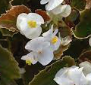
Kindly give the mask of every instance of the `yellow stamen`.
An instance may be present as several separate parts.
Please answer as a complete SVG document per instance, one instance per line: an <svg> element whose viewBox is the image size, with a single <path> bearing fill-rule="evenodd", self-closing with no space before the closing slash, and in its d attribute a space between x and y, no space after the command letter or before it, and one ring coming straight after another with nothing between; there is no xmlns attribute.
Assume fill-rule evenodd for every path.
<svg viewBox="0 0 91 85"><path fill-rule="evenodd" d="M36 28L37 24L36 22L31 20L32 21L29 21L27 22L29 27L32 28Z"/></svg>
<svg viewBox="0 0 91 85"><path fill-rule="evenodd" d="M31 61L30 60L26 60L26 64L31 65Z"/></svg>
<svg viewBox="0 0 91 85"><path fill-rule="evenodd" d="M56 36L52 38L51 43L54 44L58 41L58 37Z"/></svg>

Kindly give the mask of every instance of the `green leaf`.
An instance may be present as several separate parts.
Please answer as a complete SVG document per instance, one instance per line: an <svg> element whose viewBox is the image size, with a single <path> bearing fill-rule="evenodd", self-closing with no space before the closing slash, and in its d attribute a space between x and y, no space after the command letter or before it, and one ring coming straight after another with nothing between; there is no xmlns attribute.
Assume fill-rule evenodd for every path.
<svg viewBox="0 0 91 85"><path fill-rule="evenodd" d="M29 66L27 64L25 67L26 72L24 73L23 77L23 81L24 85L28 85L29 82L33 79L34 75L38 74L41 69L42 71L45 67L38 63L37 64Z"/></svg>
<svg viewBox="0 0 91 85"><path fill-rule="evenodd" d="M15 81L12 81L8 84L11 85L18 85Z"/></svg>
<svg viewBox="0 0 91 85"><path fill-rule="evenodd" d="M0 39L0 44L5 48L10 49L10 44L8 40L6 39Z"/></svg>
<svg viewBox="0 0 91 85"><path fill-rule="evenodd" d="M85 10L81 13L80 22L75 28L75 30L73 30L74 36L79 39L81 39L88 38L91 34L91 9L87 9Z"/></svg>
<svg viewBox="0 0 91 85"><path fill-rule="evenodd" d="M71 0L71 6L77 8L79 10L84 10L86 5L86 1L84 0Z"/></svg>
<svg viewBox="0 0 91 85"><path fill-rule="evenodd" d="M9 49L10 48L10 44L7 36L3 36L1 32L1 28L0 30L0 44L5 48Z"/></svg>
<svg viewBox="0 0 91 85"><path fill-rule="evenodd" d="M0 47L0 76L1 80L0 81L0 85L6 85L12 81L13 79L17 79L20 78L20 73L19 69L18 64L11 53L6 49L1 46Z"/></svg>
<svg viewBox="0 0 91 85"><path fill-rule="evenodd" d="M1 80L0 85L19 85L14 81L10 81L10 82L5 84L5 81L4 84Z"/></svg>
<svg viewBox="0 0 91 85"><path fill-rule="evenodd" d="M55 75L59 70L65 66L71 66L75 64L75 63L74 59L68 56L66 56L61 60L60 60L49 66L44 69L45 70L40 71L40 73L35 76L33 80L28 84L30 85L57 85L53 80L55 76Z"/></svg>

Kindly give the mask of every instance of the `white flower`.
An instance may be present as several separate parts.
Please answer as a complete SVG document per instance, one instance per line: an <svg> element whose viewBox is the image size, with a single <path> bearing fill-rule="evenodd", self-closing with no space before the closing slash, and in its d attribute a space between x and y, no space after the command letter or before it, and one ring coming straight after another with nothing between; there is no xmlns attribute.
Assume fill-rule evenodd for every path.
<svg viewBox="0 0 91 85"><path fill-rule="evenodd" d="M44 19L39 15L35 13L31 13L27 14L23 13L19 15L18 14L17 21L17 25L16 23L18 30L19 28L20 33L26 36L27 38L32 39L37 37L40 36L40 35L42 31L41 24L44 24Z"/></svg>
<svg viewBox="0 0 91 85"><path fill-rule="evenodd" d="M87 83L87 81L82 71L83 68L75 67L77 66L73 66L68 68L67 67L60 69L55 76L54 80L57 84L62 85L86 85ZM65 81L64 82L64 80L65 80Z"/></svg>
<svg viewBox="0 0 91 85"><path fill-rule="evenodd" d="M34 64L38 62L42 64L42 65L46 65L50 63L53 59L54 55L53 56L53 51L50 47L50 43L47 41L42 37L37 37L39 38L36 38L30 41L26 44L25 49L27 49L30 53L26 55L21 58L22 60L26 60L26 64L27 62L30 66L32 62L33 65Z"/></svg>
<svg viewBox="0 0 91 85"><path fill-rule="evenodd" d="M73 81L68 78L68 72L69 68L63 67L65 68L60 69L55 76L54 80L57 84L62 85L74 85ZM65 80L65 81L64 82L64 80Z"/></svg>
<svg viewBox="0 0 91 85"><path fill-rule="evenodd" d="M51 11L52 13L61 17L66 17L70 15L71 11L71 6L66 4L64 5L60 5Z"/></svg>
<svg viewBox="0 0 91 85"><path fill-rule="evenodd" d="M50 28L47 32L43 33L43 37L48 41L50 42L50 45L53 50L54 51L58 49L60 45L61 41L59 36L58 38L56 35L58 33L58 29L56 29L53 33L53 26L52 24L51 29Z"/></svg>
<svg viewBox="0 0 91 85"><path fill-rule="evenodd" d="M58 7L64 0L42 0L40 1L41 4L47 4L46 6L46 9L47 11L53 10L54 8ZM47 4L48 3L48 4Z"/></svg>
<svg viewBox="0 0 91 85"><path fill-rule="evenodd" d="M83 67L83 73L85 74L87 82L87 85L91 85L91 63L87 61L85 61L79 64L80 67Z"/></svg>
<svg viewBox="0 0 91 85"><path fill-rule="evenodd" d="M70 5L64 4L63 6L62 3L64 0L41 0L41 2L40 2L41 4L47 4L46 6L46 9L48 12L50 12L61 17L66 17L70 15L71 12L71 6ZM48 3L48 4L47 3Z"/></svg>
<svg viewBox="0 0 91 85"><path fill-rule="evenodd" d="M82 68L76 67L77 68L70 69L69 72L69 77L75 84L76 85L86 85L87 83L87 81L85 75L83 73L83 66Z"/></svg>
<svg viewBox="0 0 91 85"><path fill-rule="evenodd" d="M86 75L90 73L91 73L91 63L87 62L89 61L85 61L79 64L80 67L83 67L83 73Z"/></svg>

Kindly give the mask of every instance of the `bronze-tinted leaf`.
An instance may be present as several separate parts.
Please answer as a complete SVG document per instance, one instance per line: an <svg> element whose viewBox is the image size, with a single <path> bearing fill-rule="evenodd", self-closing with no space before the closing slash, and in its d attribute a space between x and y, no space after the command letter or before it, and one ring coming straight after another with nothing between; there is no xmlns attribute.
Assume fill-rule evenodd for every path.
<svg viewBox="0 0 91 85"><path fill-rule="evenodd" d="M58 50L54 52L54 56L56 60L61 58L63 54L63 52L67 50L68 49L70 45L63 46L61 45Z"/></svg>
<svg viewBox="0 0 91 85"><path fill-rule="evenodd" d="M22 5L17 5L19 6L12 6L12 8L6 12L6 13L1 15L0 20L0 28L5 28L9 30L10 31L14 32L18 31L17 27L16 26L16 20L18 15L22 13L27 13L31 12L26 6Z"/></svg>
<svg viewBox="0 0 91 85"><path fill-rule="evenodd" d="M78 18L80 18L80 14L78 10L73 8L70 15L69 16L65 18L65 22L67 25L68 26L73 29L75 26L75 25L79 23L80 19Z"/></svg>
<svg viewBox="0 0 91 85"><path fill-rule="evenodd" d="M59 23L59 31L62 38L66 37L66 36L69 36L72 37L72 31L71 31L71 28L69 28L69 26L66 25L64 22L61 22ZM63 25L64 24L64 25ZM63 25L63 26L62 25Z"/></svg>
<svg viewBox="0 0 91 85"><path fill-rule="evenodd" d="M86 50L83 52L82 53L79 58L79 60L80 62L87 61L91 62L91 50Z"/></svg>
<svg viewBox="0 0 91 85"><path fill-rule="evenodd" d="M43 17L45 21L49 21L50 19L50 18L46 12L47 11L44 11L39 9L35 11L35 12Z"/></svg>

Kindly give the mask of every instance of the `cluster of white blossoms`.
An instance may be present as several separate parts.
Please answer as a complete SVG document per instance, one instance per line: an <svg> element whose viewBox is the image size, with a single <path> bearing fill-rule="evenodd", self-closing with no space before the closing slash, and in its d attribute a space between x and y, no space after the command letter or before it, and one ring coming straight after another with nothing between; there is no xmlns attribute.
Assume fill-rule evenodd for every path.
<svg viewBox="0 0 91 85"><path fill-rule="evenodd" d="M17 27L22 35L24 35L26 38L31 39L25 46L25 49L29 51L29 53L28 54L21 57L22 60L26 61L26 62L28 65L35 64L38 62L44 66L50 63L54 58L54 51L58 50L61 44L62 45L64 46L69 44L72 41L70 37L68 36L64 37L66 38L61 38L59 34L59 36L57 36L58 32L58 28L54 28L53 24L48 31L44 33L42 33L42 29L41 25L45 23L43 17L40 15L36 13L32 13L26 14L27 13L22 13L18 15L17 20L17 24L16 22ZM83 63L79 64L79 68L78 66L66 67L63 68L58 71L54 78L54 81L59 85L91 85L91 65L90 63L86 61L87 62L81 62ZM71 6L67 4L66 5L64 0L41 0L40 3L42 4L46 4L45 8L48 13L53 13L55 15L63 17L68 17L71 12ZM91 37L89 40L89 44L91 45Z"/></svg>
<svg viewBox="0 0 91 85"><path fill-rule="evenodd" d="M71 12L71 6L67 4L62 3L65 1L63 0L41 0L40 4L41 3L42 4L46 4L46 7L45 7L47 11L53 13L55 15L62 16L60 17L65 17L69 16L69 15Z"/></svg>
<svg viewBox="0 0 91 85"><path fill-rule="evenodd" d="M54 80L57 84L62 85L91 85L91 63L90 63L86 61L84 62L83 62L79 65L80 67L75 66L69 67L65 67L59 70L55 76Z"/></svg>
<svg viewBox="0 0 91 85"><path fill-rule="evenodd" d="M16 22L17 27L22 35L24 35L26 38L31 39L27 44L26 43L25 49L29 51L29 53L28 54L21 57L22 60L25 60L28 65L35 64L38 62L42 64L42 65L46 65L50 63L54 58L54 56L53 52L57 50L58 50L58 49L60 45L61 44L66 45L70 43L71 41L72 40L68 38L70 37L67 37L64 39L59 36L59 37L55 35L58 33L58 28L55 28L55 31L53 25L51 27L47 32L43 33L42 34L42 29L41 25L45 23L43 17L40 15L36 13L32 13L26 14L27 13L22 13L18 15L17 20L17 24ZM60 14L64 17L68 16L69 15L71 11L71 7L68 5L61 5L63 1L64 0L41 0L41 4L49 3L48 4L47 6L46 4L46 10L49 11L50 11L56 14Z"/></svg>
<svg viewBox="0 0 91 85"><path fill-rule="evenodd" d="M23 55L21 59L24 60L26 60L26 63L29 65L31 65L31 63L34 64L38 62L39 62L43 65L47 65L48 64L53 60L54 56L53 52L59 48L60 44L61 41L59 37L56 36L57 32L58 34L58 29L56 29L53 33L53 26L51 26L51 29L50 29L46 32L41 35L43 36L37 37L31 40L26 44L25 49L27 49L30 53L24 56Z"/></svg>

